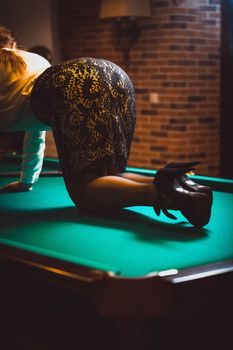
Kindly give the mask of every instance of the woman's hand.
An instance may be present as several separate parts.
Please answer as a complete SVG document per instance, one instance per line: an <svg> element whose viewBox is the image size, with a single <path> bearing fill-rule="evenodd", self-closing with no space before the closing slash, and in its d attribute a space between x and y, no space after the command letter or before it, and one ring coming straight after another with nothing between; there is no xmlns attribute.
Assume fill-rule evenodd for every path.
<svg viewBox="0 0 233 350"><path fill-rule="evenodd" d="M19 181L17 181L12 183L11 183L4 186L0 188L0 192L23 192L32 190L33 185L31 184L26 184Z"/></svg>

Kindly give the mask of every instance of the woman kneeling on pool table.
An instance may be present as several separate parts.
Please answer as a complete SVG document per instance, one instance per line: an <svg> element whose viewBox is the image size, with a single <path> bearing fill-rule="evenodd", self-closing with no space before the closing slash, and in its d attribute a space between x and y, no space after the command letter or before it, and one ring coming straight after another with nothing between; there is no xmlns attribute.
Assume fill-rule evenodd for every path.
<svg viewBox="0 0 233 350"><path fill-rule="evenodd" d="M159 216L161 209L168 217L175 218L167 209L180 210L189 222L196 227L201 227L207 224L210 218L212 202L212 194L210 189L190 181L186 174L194 169L198 162L184 163L171 163L157 172L154 178L134 174L125 172L135 127L136 115L134 87L126 73L115 64L107 60L84 57L75 59L53 66L42 64L40 56L16 48L16 42L3 35L6 28L2 27L0 31L0 74L5 78L1 81L0 118L0 126L3 130L7 123L7 130L41 130L52 129L67 190L74 203L82 210L92 212L97 210L114 209L130 206L143 205L152 206ZM17 191L28 190L32 188L33 182L29 184L22 180L5 186L2 190L9 191ZM30 110L31 118L23 118L26 107ZM14 110L14 120L7 120L8 117ZM39 170L35 166L30 169L32 173ZM38 158L42 165L43 151ZM31 142L37 143L37 134Z"/></svg>

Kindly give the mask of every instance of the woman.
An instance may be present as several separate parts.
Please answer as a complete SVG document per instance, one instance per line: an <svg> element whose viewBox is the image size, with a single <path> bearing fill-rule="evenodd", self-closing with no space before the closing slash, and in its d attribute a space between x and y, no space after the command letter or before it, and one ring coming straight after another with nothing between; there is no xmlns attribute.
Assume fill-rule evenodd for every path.
<svg viewBox="0 0 233 350"><path fill-rule="evenodd" d="M28 82L25 95L25 89L21 90L31 103L33 117L28 123L33 124L35 128L39 125L46 125L52 128L66 187L73 202L82 210L91 211L110 209L116 209L129 206L140 205L153 206L158 215L163 208L164 213L170 217L174 217L166 211L170 208L180 210L184 215L194 226L201 227L209 222L211 207L211 191L194 183L190 184L185 172L190 170L198 163L176 164L170 164L165 168L158 172L155 178L146 177L125 172L134 131L136 118L135 97L133 85L125 72L115 64L106 60L90 58L79 58L48 68L39 74L35 73L35 77ZM24 81L28 65L34 58L33 54L8 46L8 50L4 48L0 51L7 51L1 57L8 54L8 66L7 73L16 76L15 80L19 85ZM18 116L15 117L19 123Z"/></svg>
<svg viewBox="0 0 233 350"><path fill-rule="evenodd" d="M32 189L33 184L37 181L42 167L45 145L45 130L50 130L49 126L42 123L36 118L30 107L30 94L34 80L46 69L50 66L49 62L42 57L22 51L20 51L20 55L16 56L14 54L16 47L16 37L12 31L4 27L0 26L0 130L5 131L25 131L23 150L22 173L19 181L10 184L4 187L4 191L26 191Z"/></svg>

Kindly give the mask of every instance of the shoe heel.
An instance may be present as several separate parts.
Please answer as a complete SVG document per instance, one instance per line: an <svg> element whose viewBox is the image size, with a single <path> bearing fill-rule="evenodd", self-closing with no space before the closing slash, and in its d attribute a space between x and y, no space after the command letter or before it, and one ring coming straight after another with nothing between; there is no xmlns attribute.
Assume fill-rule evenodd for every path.
<svg viewBox="0 0 233 350"><path fill-rule="evenodd" d="M210 219L211 213L211 205L209 197L205 194L200 193L200 194L195 193L195 196L189 198L188 197L185 205L185 202L183 208L180 208L181 212L190 223L197 228L201 228L206 225L207 225Z"/></svg>

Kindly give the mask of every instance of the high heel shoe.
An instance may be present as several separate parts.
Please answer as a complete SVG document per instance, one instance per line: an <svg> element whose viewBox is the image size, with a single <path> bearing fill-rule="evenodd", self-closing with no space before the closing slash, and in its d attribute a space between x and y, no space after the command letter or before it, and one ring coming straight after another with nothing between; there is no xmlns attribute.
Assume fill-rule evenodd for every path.
<svg viewBox="0 0 233 350"><path fill-rule="evenodd" d="M211 203L212 205L213 198L212 191L210 187L206 186L204 186L193 181L184 173L177 180L183 188L189 191L204 193L208 195ZM164 167L167 168L176 169L189 168L193 168L196 166L201 164L201 162L197 161L193 161L195 162L177 162L169 163Z"/></svg>
<svg viewBox="0 0 233 350"><path fill-rule="evenodd" d="M185 189L181 186L177 180L186 173L193 170L193 168L184 168L180 169L166 168L161 168L156 174L154 179L154 183L160 194L160 199L162 194L164 194L173 201L184 216L194 227L200 228L204 226L209 222L211 213L211 203L207 194L203 193L190 191ZM160 203L161 208L165 215L170 214L164 207L162 201Z"/></svg>

